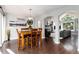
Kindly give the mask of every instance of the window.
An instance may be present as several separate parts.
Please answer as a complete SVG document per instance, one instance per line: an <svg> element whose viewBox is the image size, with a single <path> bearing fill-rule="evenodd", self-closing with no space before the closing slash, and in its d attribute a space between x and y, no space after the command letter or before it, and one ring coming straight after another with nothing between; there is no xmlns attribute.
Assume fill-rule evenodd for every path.
<svg viewBox="0 0 79 59"><path fill-rule="evenodd" d="M70 23L63 23L63 28L66 30L73 30L74 28L73 27L74 23L72 22L68 22Z"/></svg>
<svg viewBox="0 0 79 59"><path fill-rule="evenodd" d="M75 26L74 28L75 24L75 16L67 15L62 18L63 28L65 30L74 30Z"/></svg>

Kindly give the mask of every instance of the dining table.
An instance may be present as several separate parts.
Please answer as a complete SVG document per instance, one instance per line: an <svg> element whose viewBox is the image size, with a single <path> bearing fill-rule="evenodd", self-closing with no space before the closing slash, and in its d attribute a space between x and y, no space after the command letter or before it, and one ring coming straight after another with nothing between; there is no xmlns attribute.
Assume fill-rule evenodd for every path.
<svg viewBox="0 0 79 59"><path fill-rule="evenodd" d="M25 40L24 35L30 35L31 36L30 40L31 38L31 49L33 44L32 42L33 38L32 40L32 33L33 35L32 30L28 29L30 30L22 30L21 29L20 34L22 37L22 41L21 42L22 48L23 50L25 46L24 42L25 44ZM42 30L38 29L40 28L35 28L37 29L36 33L37 33L36 37L39 35L40 35L39 44L40 49L42 46ZM39 34L39 33L40 33L41 34ZM38 39L38 38L37 37L37 39Z"/></svg>

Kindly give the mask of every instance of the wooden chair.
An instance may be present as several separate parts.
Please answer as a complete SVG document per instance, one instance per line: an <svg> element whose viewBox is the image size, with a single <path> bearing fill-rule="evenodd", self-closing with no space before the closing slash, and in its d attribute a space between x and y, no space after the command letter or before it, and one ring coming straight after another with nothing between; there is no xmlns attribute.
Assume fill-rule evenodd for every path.
<svg viewBox="0 0 79 59"><path fill-rule="evenodd" d="M21 33L19 33L18 29L16 29L18 36L18 48L19 50L22 46L22 38Z"/></svg>
<svg viewBox="0 0 79 59"><path fill-rule="evenodd" d="M25 31L30 30L29 28L21 28L21 31Z"/></svg>
<svg viewBox="0 0 79 59"><path fill-rule="evenodd" d="M27 28L20 28L22 29L20 30L25 32L24 36L25 38L25 43L24 41L25 47L28 46L26 47L31 47L32 49L32 40L31 29Z"/></svg>
<svg viewBox="0 0 79 59"><path fill-rule="evenodd" d="M31 47L32 49L32 38L31 31L25 31L25 36L24 34L25 38L25 47L27 44L27 47Z"/></svg>
<svg viewBox="0 0 79 59"><path fill-rule="evenodd" d="M27 46L28 48L28 36L25 36L24 33L20 33L17 28L16 30L18 34L18 49L23 49ZM24 37L24 38L23 39L23 37ZM24 41L23 42L23 40L24 40Z"/></svg>
<svg viewBox="0 0 79 59"><path fill-rule="evenodd" d="M24 39L24 43L25 49L27 47L28 49L28 45L29 41L28 40L29 36L27 35Z"/></svg>
<svg viewBox="0 0 79 59"><path fill-rule="evenodd" d="M32 29L32 45L36 47L37 47L37 29Z"/></svg>

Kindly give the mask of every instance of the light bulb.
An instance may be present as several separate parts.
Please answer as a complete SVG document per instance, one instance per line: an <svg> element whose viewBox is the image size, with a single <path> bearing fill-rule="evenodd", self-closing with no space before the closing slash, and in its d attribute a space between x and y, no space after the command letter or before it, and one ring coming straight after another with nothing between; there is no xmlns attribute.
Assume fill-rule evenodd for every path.
<svg viewBox="0 0 79 59"><path fill-rule="evenodd" d="M33 20L33 18L31 17L29 17L28 20Z"/></svg>

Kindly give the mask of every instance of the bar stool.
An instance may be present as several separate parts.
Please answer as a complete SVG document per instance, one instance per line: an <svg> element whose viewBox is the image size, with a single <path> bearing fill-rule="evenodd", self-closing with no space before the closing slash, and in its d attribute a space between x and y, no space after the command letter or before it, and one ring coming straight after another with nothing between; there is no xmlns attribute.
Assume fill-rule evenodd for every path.
<svg viewBox="0 0 79 59"><path fill-rule="evenodd" d="M32 29L32 45L36 47L37 47L37 29Z"/></svg>
<svg viewBox="0 0 79 59"><path fill-rule="evenodd" d="M18 48L19 50L22 46L22 37L17 28L16 30L18 34Z"/></svg>
<svg viewBox="0 0 79 59"><path fill-rule="evenodd" d="M23 36L25 36L25 46L33 48L32 47L32 36L31 38L32 34L31 36L31 31L27 31L24 33L27 33Z"/></svg>
<svg viewBox="0 0 79 59"><path fill-rule="evenodd" d="M24 38L22 38L22 33L19 32L17 28L16 30L18 34L18 49L24 49L26 46L26 44L28 48L28 36L23 35ZM24 42L22 44L22 40L24 39ZM21 45L24 44L24 47Z"/></svg>
<svg viewBox="0 0 79 59"><path fill-rule="evenodd" d="M21 31L24 31L25 35L24 33L25 40L24 38L24 43L25 47L31 47L32 49L32 45L31 41L32 43L31 33L31 29L27 28L21 28Z"/></svg>

